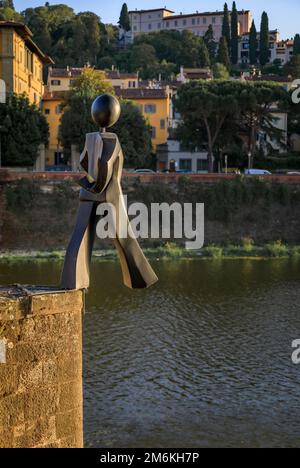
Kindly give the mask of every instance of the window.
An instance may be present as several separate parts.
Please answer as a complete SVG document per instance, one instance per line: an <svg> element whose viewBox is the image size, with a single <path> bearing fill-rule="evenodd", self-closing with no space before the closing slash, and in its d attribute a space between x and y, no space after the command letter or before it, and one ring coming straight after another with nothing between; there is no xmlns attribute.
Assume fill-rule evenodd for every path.
<svg viewBox="0 0 300 468"><path fill-rule="evenodd" d="M145 113L148 114L155 114L156 112L156 105L154 104L146 104L145 107Z"/></svg>
<svg viewBox="0 0 300 468"><path fill-rule="evenodd" d="M60 86L61 85L61 81L59 80L51 80L51 85L54 86Z"/></svg>
<svg viewBox="0 0 300 468"><path fill-rule="evenodd" d="M158 23L158 29L161 29L161 23Z"/></svg>
<svg viewBox="0 0 300 468"><path fill-rule="evenodd" d="M61 114L62 112L62 105L57 105L56 108L56 114Z"/></svg>
<svg viewBox="0 0 300 468"><path fill-rule="evenodd" d="M186 26L187 22L184 18L183 22L183 26Z"/></svg>
<svg viewBox="0 0 300 468"><path fill-rule="evenodd" d="M50 115L50 109L45 109L45 115Z"/></svg>
<svg viewBox="0 0 300 468"><path fill-rule="evenodd" d="M152 28L152 24L148 24L148 30L151 30Z"/></svg>
<svg viewBox="0 0 300 468"><path fill-rule="evenodd" d="M207 160L199 159L197 161L197 171L200 172L204 171L208 171L208 162Z"/></svg>
<svg viewBox="0 0 300 468"><path fill-rule="evenodd" d="M165 119L161 119L160 122L160 129L164 130L165 128Z"/></svg>
<svg viewBox="0 0 300 468"><path fill-rule="evenodd" d="M151 138L154 139L156 138L156 127L152 127L151 130Z"/></svg>
<svg viewBox="0 0 300 468"><path fill-rule="evenodd" d="M216 23L216 19L214 16L212 19L212 24L215 24Z"/></svg>
<svg viewBox="0 0 300 468"><path fill-rule="evenodd" d="M174 25L176 28L178 26L178 22L179 21L175 20Z"/></svg>
<svg viewBox="0 0 300 468"><path fill-rule="evenodd" d="M195 19L193 17L192 21L192 25L195 25Z"/></svg>
<svg viewBox="0 0 300 468"><path fill-rule="evenodd" d="M205 24L207 24L207 19L205 16L203 19L203 24L207 25Z"/></svg>
<svg viewBox="0 0 300 468"><path fill-rule="evenodd" d="M199 26L200 22L200 18L197 18L197 23Z"/></svg>
<svg viewBox="0 0 300 468"><path fill-rule="evenodd" d="M192 160L190 159L180 159L179 164L179 169L185 171L192 171Z"/></svg>

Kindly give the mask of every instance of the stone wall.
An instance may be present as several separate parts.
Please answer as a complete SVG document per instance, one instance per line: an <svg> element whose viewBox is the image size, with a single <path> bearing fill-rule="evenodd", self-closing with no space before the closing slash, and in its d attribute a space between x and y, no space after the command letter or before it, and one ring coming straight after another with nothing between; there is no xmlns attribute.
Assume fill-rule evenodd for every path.
<svg viewBox="0 0 300 468"><path fill-rule="evenodd" d="M82 355L82 328L83 292L79 291L62 292L48 289L25 287L2 287L0 293L0 448L35 448L39 447L56 448L79 448L83 446Z"/></svg>

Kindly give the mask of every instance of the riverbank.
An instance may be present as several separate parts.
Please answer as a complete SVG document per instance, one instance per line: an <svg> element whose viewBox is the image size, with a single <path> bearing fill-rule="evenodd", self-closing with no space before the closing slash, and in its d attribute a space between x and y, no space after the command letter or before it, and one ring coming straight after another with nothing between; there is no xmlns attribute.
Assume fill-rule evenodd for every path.
<svg viewBox="0 0 300 468"><path fill-rule="evenodd" d="M156 248L145 248L144 252L149 259L163 260L182 259L210 259L240 259L287 258L300 257L300 245L288 245L278 241L258 246L253 244L249 239L242 245L230 245L224 246L215 244L206 246L199 250L188 250L175 244L169 243L164 246L160 246ZM46 261L50 260L55 261L62 262L65 254L65 250L58 250L45 252L12 250L0 252L0 262L31 261ZM110 250L95 250L93 256L93 261L113 261L117 259L117 254L116 250L108 249Z"/></svg>

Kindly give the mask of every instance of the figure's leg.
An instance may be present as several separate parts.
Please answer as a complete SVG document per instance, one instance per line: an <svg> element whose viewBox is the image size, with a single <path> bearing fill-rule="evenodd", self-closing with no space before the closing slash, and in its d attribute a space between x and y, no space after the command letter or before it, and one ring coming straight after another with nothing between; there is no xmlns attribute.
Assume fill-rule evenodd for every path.
<svg viewBox="0 0 300 468"><path fill-rule="evenodd" d="M88 289L90 282L90 265L93 245L95 236L96 222L96 212L97 204L94 202L80 202L76 224L71 240L67 249L61 280L61 289Z"/></svg>

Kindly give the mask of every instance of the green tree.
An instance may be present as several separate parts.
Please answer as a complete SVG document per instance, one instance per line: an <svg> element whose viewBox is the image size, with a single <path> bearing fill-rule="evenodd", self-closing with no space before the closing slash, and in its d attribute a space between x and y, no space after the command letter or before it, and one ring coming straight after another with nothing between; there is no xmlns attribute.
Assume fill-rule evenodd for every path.
<svg viewBox="0 0 300 468"><path fill-rule="evenodd" d="M224 64L220 63L215 63L213 66L213 75L214 79L223 80L229 80L230 76L228 69L226 68Z"/></svg>
<svg viewBox="0 0 300 468"><path fill-rule="evenodd" d="M238 62L238 13L236 5L236 3L234 0L232 8L231 21L231 60L233 65L236 65Z"/></svg>
<svg viewBox="0 0 300 468"><path fill-rule="evenodd" d="M212 25L209 25L209 27L205 34L203 38L208 51L211 63L212 63L215 61L216 55L217 44L215 40L214 39L214 33Z"/></svg>
<svg viewBox="0 0 300 468"><path fill-rule="evenodd" d="M0 5L0 20L4 20L7 21L11 20L19 22L22 21L22 16L12 8L8 7L1 7L1 3Z"/></svg>
<svg viewBox="0 0 300 468"><path fill-rule="evenodd" d="M131 70L129 71L135 72L139 72L141 77L144 79L148 79L153 77L153 70L157 70L158 62L155 50L153 46L149 44L139 45L134 45L131 50L130 57L130 64Z"/></svg>
<svg viewBox="0 0 300 468"><path fill-rule="evenodd" d="M130 26L130 22L129 17L127 4L125 2L122 6L122 7L118 24L125 32L130 31L131 27Z"/></svg>
<svg viewBox="0 0 300 468"><path fill-rule="evenodd" d="M32 167L37 159L39 145L48 142L49 129L45 118L37 108L29 102L28 98L23 95L11 95L7 103L0 106L0 122L2 122L1 136L2 148L2 162L4 166L21 166Z"/></svg>
<svg viewBox="0 0 300 468"><path fill-rule="evenodd" d="M296 79L300 77L300 54L298 54L292 56L290 61L286 64L284 68L285 74L290 75L294 78Z"/></svg>
<svg viewBox="0 0 300 468"><path fill-rule="evenodd" d="M76 79L71 91L67 99L63 115L61 120L60 133L61 140L65 149L69 149L75 143L80 151L84 146L86 133L97 131L97 128L92 120L90 111L92 102L98 95L109 92L113 95L114 91L110 84L105 79L104 73L90 69L86 69L82 75ZM118 122L111 130L117 132L123 147L125 155L125 160L127 165L143 165L149 158L151 151L151 134L150 129L138 108L131 103L125 101L121 101L121 116Z"/></svg>
<svg viewBox="0 0 300 468"><path fill-rule="evenodd" d="M294 38L294 42L293 51L294 55L300 54L300 34L296 34Z"/></svg>
<svg viewBox="0 0 300 468"><path fill-rule="evenodd" d="M263 12L261 21L260 38L260 54L259 56L260 60L260 64L263 66L267 64L269 60L269 21L268 16L266 12Z"/></svg>
<svg viewBox="0 0 300 468"><path fill-rule="evenodd" d="M138 107L131 101L121 100L121 115L119 121L110 129L117 134L121 144L124 153L125 163L125 167L147 167L151 165L151 153L152 149L151 134L151 127L146 122Z"/></svg>
<svg viewBox="0 0 300 468"><path fill-rule="evenodd" d="M183 122L178 131L178 135L184 135L194 148L200 148L203 144L203 135L207 144L209 164L209 171L213 173L214 165L214 151L223 128L227 120L238 114L238 95L239 91L235 82L227 81L193 81L184 85L179 89L177 97L174 103L176 108L182 117Z"/></svg>
<svg viewBox="0 0 300 468"><path fill-rule="evenodd" d="M226 38L223 35L220 39L218 54L218 59L217 57L218 63L219 63L223 64L229 71L230 67L230 63L229 52Z"/></svg>
<svg viewBox="0 0 300 468"><path fill-rule="evenodd" d="M226 38L227 44L228 49L230 49L231 38L230 27L230 17L227 3L225 3L224 8L224 12L222 28L222 36Z"/></svg>
<svg viewBox="0 0 300 468"><path fill-rule="evenodd" d="M257 32L254 20L253 20L250 31L249 40L249 55L250 63L253 65L257 63L257 55L258 45Z"/></svg>
<svg viewBox="0 0 300 468"><path fill-rule="evenodd" d="M3 8L9 8L13 10L16 8L14 8L14 4L13 0L4 0L0 1L0 7Z"/></svg>
<svg viewBox="0 0 300 468"><path fill-rule="evenodd" d="M272 139L276 139L279 143L283 143L283 132L276 127L277 119L274 115L274 103L277 103L277 107L282 110L287 111L290 102L288 92L276 83L264 82L258 82L254 83L247 83L240 95L239 101L241 110L240 127L242 132L248 135L248 150L252 157L251 165L253 165L253 160L256 152L257 136L259 131L263 132Z"/></svg>
<svg viewBox="0 0 300 468"><path fill-rule="evenodd" d="M95 125L92 120L90 111L93 100L99 95L106 93L114 94L114 91L110 83L106 80L103 72L96 71L90 68L86 68L82 74L74 81L71 91L67 97L61 121L60 131L60 135L63 145L66 149L70 149L72 144L76 144L79 150L83 148L85 140L86 133L95 131Z"/></svg>

